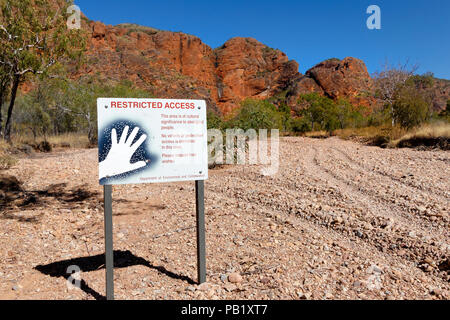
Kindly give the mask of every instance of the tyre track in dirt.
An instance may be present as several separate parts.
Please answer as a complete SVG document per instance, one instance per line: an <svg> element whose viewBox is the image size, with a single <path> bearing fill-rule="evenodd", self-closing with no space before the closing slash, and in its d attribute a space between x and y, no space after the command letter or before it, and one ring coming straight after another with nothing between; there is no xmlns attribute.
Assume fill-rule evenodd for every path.
<svg viewBox="0 0 450 320"><path fill-rule="evenodd" d="M336 148L332 146L330 149L337 152L343 156L349 163L360 168L364 172L372 173L384 177L389 178L392 182L409 187L424 194L431 192L438 196L443 201L449 202L450 200L448 192L444 190L434 189L427 187L423 185L417 185L410 181L406 182L404 180L386 172L380 171L369 167L351 157L341 149Z"/></svg>
<svg viewBox="0 0 450 320"><path fill-rule="evenodd" d="M364 199L364 204L370 204L375 203L383 209L381 212L386 213L388 217L398 219L402 216L404 224L409 224L412 219L415 223L420 225L421 229L429 229L431 222L428 216L423 217L421 211L417 209L417 204L410 204L411 200L399 203L394 199L389 198L383 195L390 192L374 191L379 186L383 186L382 182L370 185L371 180L362 178L356 183L343 172L345 171L340 168L339 173L325 166L324 161L320 161L316 154L323 154L316 149L315 148L314 164L321 170L331 177L333 177L337 183L346 188L351 192L358 195ZM447 234L448 226L445 220L445 217L439 217L445 221L441 221L444 225L440 228L429 230L430 236L431 233L440 232L442 235ZM362 186L362 183L368 183L369 187ZM350 174L350 176L355 176L354 174Z"/></svg>
<svg viewBox="0 0 450 320"><path fill-rule="evenodd" d="M425 256L432 256L436 259L440 259L445 253L446 244L442 243L441 239L434 234L435 230L429 230L420 220L416 219L416 223L411 225L411 216L398 216L398 209L394 215L390 207L385 207L388 217L395 219L395 227L391 229L391 226L384 226L386 215L380 215L378 210L374 209L371 205L373 198L365 195L359 191L343 182L337 180L326 172L314 165L314 155L310 156L311 150L301 153L301 158L309 158L310 175L315 182L319 176L325 184L332 182L347 194L354 195L350 198L355 208L364 208L355 219L349 219L350 229L340 223L340 219L318 210L311 210L312 201L304 201L299 203L298 199L299 185L298 180L294 181L287 178L295 176L291 172L299 170L282 167L280 170L282 177L271 177L270 181L251 170L251 173L247 171L244 179L241 175L235 175L235 178L252 182L254 187L250 193L238 188L227 194L231 197L237 197L246 202L264 206L266 209L291 214L306 221L338 232L353 239L362 238L369 244L382 252L387 251L395 253L403 249L407 250L410 254L402 254L401 257L417 264ZM287 198L280 202L274 197L260 197L258 190L270 190L276 189L276 193L280 193L280 187ZM325 193L328 188L321 190L316 187L308 187L308 183L300 183L303 190L307 190L312 196L317 196L316 192ZM358 235L351 231L356 229L366 230L368 220L371 226L367 231L367 235ZM326 200L327 201L343 198L341 192L336 192L336 196ZM347 202L343 204L337 201L335 208L348 206ZM293 160L300 154L282 155ZM417 238L414 233L421 234L425 239ZM225 192L222 188L215 192ZM355 201L355 193L360 198ZM445 236L445 232L441 232L441 236ZM341 215L346 214L345 209ZM312 152L316 152L313 147ZM419 227L415 226L419 222Z"/></svg>
<svg viewBox="0 0 450 320"><path fill-rule="evenodd" d="M353 148L351 143L340 141L340 147L337 148L331 145L331 148L338 151L347 158L349 162L355 163L359 166L370 172L375 172L383 176L387 176L393 180L410 186L418 190L431 192L434 194L438 194L448 202L450 198L450 194L447 183L450 177L448 175L448 164L450 164L450 159L444 150L443 154L434 155L435 151L426 151L422 152L413 150L409 150L408 157L404 160L405 154L401 153L406 150L390 149L386 149L392 152L397 152L393 155L397 161L391 161L388 155L385 160L390 164L386 165L382 158L378 158L376 147L370 147L362 146L359 148ZM424 162L423 166L415 167L412 160ZM421 171L414 175L410 171ZM331 138L330 145L337 139ZM446 178L440 175L447 173ZM413 176L415 179L405 180ZM412 163L412 167L408 166Z"/></svg>
<svg viewBox="0 0 450 320"><path fill-rule="evenodd" d="M375 233L376 237L371 236L369 237L364 236L359 237L352 232L353 229L365 230L368 225L365 220L352 219L347 223L336 223L336 217L330 215L326 212L321 211L321 205L318 210L311 201L306 200L306 204L290 205L296 201L297 197L294 190L284 190L284 196L290 195L279 201L274 197L260 196L265 192L260 190L270 190L270 187L274 185L280 186L280 181L273 181L267 182L267 177L262 177L252 171L251 179L254 189L249 192L241 188L230 189L227 191L220 187L218 189L212 188L211 190L220 194L226 193L229 198L240 198L242 203L251 203L271 211L293 216L296 220L299 218L309 224L313 224L322 228L322 232L336 232L347 238L354 240L362 240L368 245L380 253L391 252L395 253L395 250L391 249L392 243L399 242L399 247L407 248L412 253L409 255L403 255L399 258L406 259L416 264L424 253L431 254L439 250L435 246L423 245L422 241L418 239L413 239L404 234L404 232L393 237L385 233L381 234ZM244 179L237 174L233 179L249 181L249 172ZM402 237L407 237L408 239L403 241ZM317 188L313 191L317 193Z"/></svg>
<svg viewBox="0 0 450 320"><path fill-rule="evenodd" d="M393 180L389 177L365 169L358 165L349 164L342 156L341 152L333 148L332 151L336 156L334 159L338 161L343 161L343 165L355 173L350 176L357 176L366 175L370 178L364 180L369 187L363 187L365 193L382 200L388 205L390 204L394 206L396 211L407 212L407 215L413 215L419 219L423 220L423 227L428 228L431 233L439 232L443 235L448 235L449 223L447 208L450 207L450 202L439 195L434 194L435 199L431 203L430 196L426 191L414 188L406 184ZM341 179L349 184L356 186L348 175ZM376 184L373 183L371 178L375 176L382 178L383 180L388 179L388 181L383 181L378 179ZM382 190L373 193L376 187L382 187Z"/></svg>
<svg viewBox="0 0 450 320"><path fill-rule="evenodd" d="M385 243L390 250L399 249L405 249L412 253L408 257L417 263L430 256L439 261L445 257L448 253L449 246L446 242L449 238L448 229L444 228L440 229L430 229L427 223L414 215L410 215L399 208L393 203L391 208L388 201L380 202L378 197L365 188L359 188L336 173L320 165L317 158L318 150L314 147L315 153L313 161L318 168L318 171L322 170L326 175L325 180L332 181L351 194L358 198L359 205L366 208L367 210L361 220L365 220L370 219L370 223L374 226L379 227L383 227L383 225L378 223L376 217L393 219L394 229L389 231L394 232L394 236L387 233L381 234L379 232L371 233L374 238L369 240L377 243ZM372 217L366 217L368 213ZM438 235L435 234L439 231Z"/></svg>

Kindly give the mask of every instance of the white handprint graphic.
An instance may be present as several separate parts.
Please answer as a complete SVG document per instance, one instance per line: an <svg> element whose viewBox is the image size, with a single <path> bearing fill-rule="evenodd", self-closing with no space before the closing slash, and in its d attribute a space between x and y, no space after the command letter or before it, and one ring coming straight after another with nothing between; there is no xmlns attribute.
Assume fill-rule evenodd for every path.
<svg viewBox="0 0 450 320"><path fill-rule="evenodd" d="M132 143L136 136L139 130L139 127L135 127L127 139L129 128L127 125L124 129L119 141L117 139L117 133L115 128L111 129L111 148L105 160L99 163L99 175L100 179L107 178L131 171L141 168L147 165L147 161L140 161L133 163L129 163L133 155L146 139L148 135L144 134L133 144Z"/></svg>

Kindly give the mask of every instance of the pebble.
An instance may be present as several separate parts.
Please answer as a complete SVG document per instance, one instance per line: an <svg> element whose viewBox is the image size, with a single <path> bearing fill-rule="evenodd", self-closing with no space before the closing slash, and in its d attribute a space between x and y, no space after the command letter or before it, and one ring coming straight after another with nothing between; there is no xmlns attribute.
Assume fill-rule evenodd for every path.
<svg viewBox="0 0 450 320"><path fill-rule="evenodd" d="M241 283L243 280L242 276L238 273L230 273L232 274L228 275L228 281L232 283Z"/></svg>
<svg viewBox="0 0 450 320"><path fill-rule="evenodd" d="M356 236L360 238L364 237L363 236L363 234L360 230L356 230L355 233Z"/></svg>
<svg viewBox="0 0 450 320"><path fill-rule="evenodd" d="M377 266L376 265L372 265L369 269L370 269L370 273L379 274L383 273L383 270Z"/></svg>
<svg viewBox="0 0 450 320"><path fill-rule="evenodd" d="M237 289L237 286L235 284L229 283L224 286L224 287L226 291L231 292Z"/></svg>
<svg viewBox="0 0 450 320"><path fill-rule="evenodd" d="M188 291L189 291L193 292L197 290L196 289L194 286L189 286L185 289Z"/></svg>
<svg viewBox="0 0 450 320"><path fill-rule="evenodd" d="M203 283L199 285L198 284L197 290L201 291L205 291L204 292L209 290L211 288L211 284L207 282L205 282Z"/></svg>
<svg viewBox="0 0 450 320"><path fill-rule="evenodd" d="M260 283L266 284L270 283L270 278L266 277L262 278L260 281L262 282Z"/></svg>

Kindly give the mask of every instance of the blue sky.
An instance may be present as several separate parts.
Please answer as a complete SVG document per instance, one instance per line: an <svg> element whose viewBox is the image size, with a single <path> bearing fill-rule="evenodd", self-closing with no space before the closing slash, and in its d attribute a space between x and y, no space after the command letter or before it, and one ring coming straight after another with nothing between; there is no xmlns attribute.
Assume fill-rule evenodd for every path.
<svg viewBox="0 0 450 320"><path fill-rule="evenodd" d="M211 0L172 1L136 0L74 0L89 19L102 21L107 24L134 23L164 30L179 31L198 36L205 43L214 48L222 45L226 40L237 36L254 38L271 47L279 49L298 62L302 73L319 62L332 57L341 58L352 56L364 60L370 73L379 69L386 60L393 64L408 60L419 65L418 73L433 72L436 77L450 79L450 0L430 0L426 1L408 0L369 1L343 0L240 0L217 1ZM369 30L366 26L366 21L369 16L366 12L367 7L374 4L381 8L381 30Z"/></svg>

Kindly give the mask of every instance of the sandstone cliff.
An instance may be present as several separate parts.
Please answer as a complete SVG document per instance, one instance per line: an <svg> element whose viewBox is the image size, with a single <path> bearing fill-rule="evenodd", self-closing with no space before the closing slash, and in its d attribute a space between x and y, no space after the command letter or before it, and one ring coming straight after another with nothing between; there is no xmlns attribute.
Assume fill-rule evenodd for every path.
<svg viewBox="0 0 450 320"><path fill-rule="evenodd" d="M335 58L326 60L313 67L303 75L298 72L298 62L288 59L285 53L267 46L252 38L232 38L219 48L212 49L197 37L179 32L162 31L157 29L130 24L109 26L83 18L83 27L86 31L88 39L87 63L73 77L89 74L114 81L129 80L160 98L197 98L206 99L210 108L225 114L238 107L240 102L247 97L263 99L282 94L289 106L294 107L300 95L304 93L316 92L334 99L345 98L350 100L353 104L371 107L375 102L373 95L374 84L363 61L349 56L341 60ZM440 94L435 104L436 109L443 108L449 95L447 82L443 81L436 89Z"/></svg>
<svg viewBox="0 0 450 320"><path fill-rule="evenodd" d="M288 97L288 104L294 106L300 94L305 93L315 92L333 99L345 98L354 104L359 105L364 105L370 107L375 101L372 97L374 86L373 81L369 74L363 61L352 57L348 57L342 60L334 58L323 61L307 71L305 75L301 77L289 88Z"/></svg>

